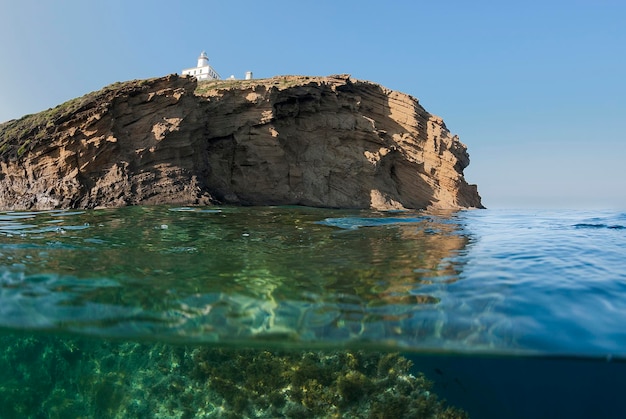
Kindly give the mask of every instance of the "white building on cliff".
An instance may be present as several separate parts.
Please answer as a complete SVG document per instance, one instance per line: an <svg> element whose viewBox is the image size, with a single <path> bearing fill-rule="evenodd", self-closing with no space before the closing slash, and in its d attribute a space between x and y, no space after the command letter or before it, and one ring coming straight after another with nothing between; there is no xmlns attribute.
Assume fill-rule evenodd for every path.
<svg viewBox="0 0 626 419"><path fill-rule="evenodd" d="M217 80L221 79L220 75L209 65L208 57L205 51L203 51L198 58L197 67L182 70L182 75L190 75L195 76L199 80Z"/></svg>
<svg viewBox="0 0 626 419"><path fill-rule="evenodd" d="M200 81L207 80L220 80L221 78L217 72L209 63L208 57L205 51L203 51L198 58L197 67L189 68L182 70L182 75L190 75L196 77L196 79ZM245 74L245 79L247 80L252 79L252 72L248 70ZM234 74L228 78L231 79L235 79Z"/></svg>

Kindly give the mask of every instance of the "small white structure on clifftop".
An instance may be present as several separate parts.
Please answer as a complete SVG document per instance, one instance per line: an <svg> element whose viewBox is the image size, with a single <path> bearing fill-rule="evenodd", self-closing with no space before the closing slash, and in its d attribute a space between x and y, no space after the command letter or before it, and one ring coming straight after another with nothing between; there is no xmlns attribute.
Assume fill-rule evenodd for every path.
<svg viewBox="0 0 626 419"><path fill-rule="evenodd" d="M200 81L205 80L220 80L221 78L219 74L209 64L208 56L203 50L198 59L197 67L190 68L182 70L182 75L190 75L196 77L196 79ZM245 79L248 80L252 79L252 71L247 71L245 74ZM231 75L228 79L235 79L235 75Z"/></svg>
<svg viewBox="0 0 626 419"><path fill-rule="evenodd" d="M199 80L217 80L221 79L220 75L209 65L208 57L205 51L203 51L198 58L197 67L182 70L182 75L190 75L195 76Z"/></svg>

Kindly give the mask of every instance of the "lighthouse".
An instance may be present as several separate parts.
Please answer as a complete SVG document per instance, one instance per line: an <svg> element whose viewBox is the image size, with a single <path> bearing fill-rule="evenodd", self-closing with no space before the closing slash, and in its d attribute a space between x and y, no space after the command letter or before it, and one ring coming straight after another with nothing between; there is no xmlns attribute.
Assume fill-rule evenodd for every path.
<svg viewBox="0 0 626 419"><path fill-rule="evenodd" d="M221 79L220 75L210 66L208 57L205 51L202 51L197 61L197 67L182 70L182 75L190 75L196 77L197 80L217 80Z"/></svg>
<svg viewBox="0 0 626 419"><path fill-rule="evenodd" d="M209 62L208 57L205 51L202 51L198 59L197 69L198 68L200 68L205 67L209 65Z"/></svg>

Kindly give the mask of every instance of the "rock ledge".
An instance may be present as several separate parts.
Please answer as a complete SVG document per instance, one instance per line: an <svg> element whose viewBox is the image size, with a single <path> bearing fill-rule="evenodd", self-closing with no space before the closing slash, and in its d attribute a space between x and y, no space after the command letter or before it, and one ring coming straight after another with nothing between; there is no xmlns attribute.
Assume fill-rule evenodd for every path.
<svg viewBox="0 0 626 419"><path fill-rule="evenodd" d="M482 208L476 185L467 185L462 170L470 163L466 147L448 131L441 118L431 115L411 96L368 82L355 80L346 75L322 77L281 76L268 79L198 82L193 78L171 75L166 77L118 83L38 114L0 124L0 208L16 210L21 209L83 208L159 204L201 205L212 204L271 205L301 205L325 207L390 209L409 208Z"/></svg>

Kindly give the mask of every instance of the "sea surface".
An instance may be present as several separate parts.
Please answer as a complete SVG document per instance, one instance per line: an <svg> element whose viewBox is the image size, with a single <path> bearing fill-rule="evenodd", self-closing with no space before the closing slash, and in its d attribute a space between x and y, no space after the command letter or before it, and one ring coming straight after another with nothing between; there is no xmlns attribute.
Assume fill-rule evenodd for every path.
<svg viewBox="0 0 626 419"><path fill-rule="evenodd" d="M336 210L301 207L158 207L0 213L0 418L25 417L345 417L626 418L626 234L626 213L617 211L479 210L449 212Z"/></svg>

